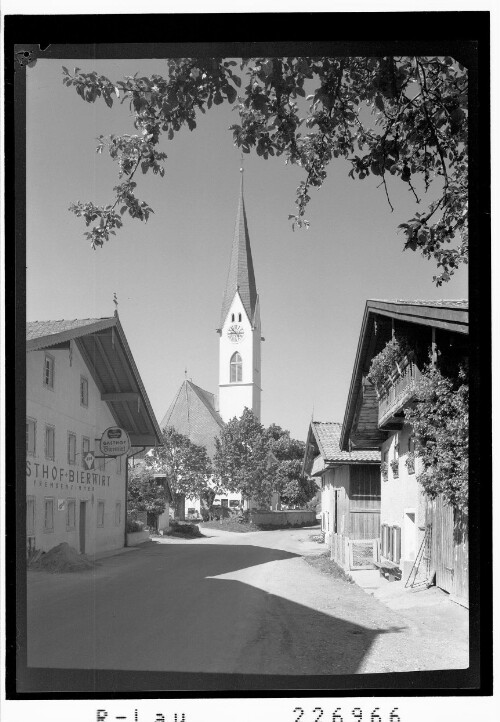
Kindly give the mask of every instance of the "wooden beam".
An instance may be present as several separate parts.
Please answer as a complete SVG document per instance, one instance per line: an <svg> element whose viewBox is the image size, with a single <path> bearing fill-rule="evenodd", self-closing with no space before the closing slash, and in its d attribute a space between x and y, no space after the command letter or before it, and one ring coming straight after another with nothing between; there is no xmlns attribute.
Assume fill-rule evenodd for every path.
<svg viewBox="0 0 500 722"><path fill-rule="evenodd" d="M133 433L129 435L132 446L156 446L157 442L156 438L154 434L139 434Z"/></svg>
<svg viewBox="0 0 500 722"><path fill-rule="evenodd" d="M105 401L135 401L139 398L139 394L136 392L116 392L112 393L101 393L101 399Z"/></svg>

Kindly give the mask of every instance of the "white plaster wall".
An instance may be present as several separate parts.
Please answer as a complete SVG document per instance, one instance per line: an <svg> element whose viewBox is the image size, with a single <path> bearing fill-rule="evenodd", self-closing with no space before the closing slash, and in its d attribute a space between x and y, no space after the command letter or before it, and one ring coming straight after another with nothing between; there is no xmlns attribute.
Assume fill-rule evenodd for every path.
<svg viewBox="0 0 500 722"><path fill-rule="evenodd" d="M72 362L68 349L48 351L54 359L54 390L49 389L43 385L44 350L27 353L27 416L36 421L36 447L34 455L27 455L26 472L26 494L35 497L35 548L45 551L64 541L79 550L79 523L80 501L86 501L86 553L95 553L124 546L125 520L125 456L120 462L116 459L96 459L94 471L87 471L82 464L82 437L90 438L90 449L100 454L96 440L107 427L117 425L106 403L101 401L99 391L76 346L72 343ZM55 426L55 457L52 461L45 458L45 424ZM44 497L54 497L54 531L44 531ZM67 499L76 499L75 528L68 530L66 525ZM76 464L68 464L68 431L76 435ZM80 375L88 378L88 408L80 405ZM104 526L97 527L97 500L104 500ZM115 506L118 501L121 505L120 525L115 525ZM58 500L65 500L66 509L58 511Z"/></svg>
<svg viewBox="0 0 500 722"><path fill-rule="evenodd" d="M260 348L257 353L256 345L260 347L260 328L253 330L238 293L236 293L221 331L219 359L219 412L223 420L227 421L235 416L240 417L245 407L251 409L260 419L260 391L257 387L254 368L258 368L258 379L260 385ZM242 383L230 383L230 359L235 352L239 353L242 359ZM244 337L240 342L236 343L231 342L227 335L229 327L235 323L244 329ZM242 321L231 321L231 317L234 312L236 320L241 312Z"/></svg>
<svg viewBox="0 0 500 722"><path fill-rule="evenodd" d="M322 529L325 533L325 543L329 544L330 543L333 531L333 503L334 495L332 483L333 481L333 470L330 469L324 472L322 476L321 504L322 522Z"/></svg>
<svg viewBox="0 0 500 722"><path fill-rule="evenodd" d="M425 508L422 502L422 496L421 488L417 481L417 475L419 471L419 462L417 458L414 475L409 473L405 463L409 451L408 442L412 428L406 424L401 431L392 433L381 448L382 459L384 459L384 452L388 452L387 457L389 468L387 481L381 480L381 524L396 525L401 528L401 562L413 562L422 537L419 526L425 526ZM399 478L395 479L389 462L394 458L394 446L399 443ZM413 510L415 516L415 524L410 524L405 515ZM409 533L411 529L411 539Z"/></svg>

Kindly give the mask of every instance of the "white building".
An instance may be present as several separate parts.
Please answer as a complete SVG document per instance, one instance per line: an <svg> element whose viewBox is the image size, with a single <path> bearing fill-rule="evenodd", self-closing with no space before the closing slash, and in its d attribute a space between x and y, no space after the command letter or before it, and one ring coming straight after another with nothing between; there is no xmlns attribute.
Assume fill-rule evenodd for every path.
<svg viewBox="0 0 500 722"><path fill-rule="evenodd" d="M125 543L127 464L126 456L102 458L98 440L108 427L119 427L128 433L132 445L131 454L140 447L150 447L162 442L160 430L118 318L117 314L109 318L31 322L27 324L26 429L26 523L28 549L46 551L65 541L81 553L92 554L122 547Z"/></svg>

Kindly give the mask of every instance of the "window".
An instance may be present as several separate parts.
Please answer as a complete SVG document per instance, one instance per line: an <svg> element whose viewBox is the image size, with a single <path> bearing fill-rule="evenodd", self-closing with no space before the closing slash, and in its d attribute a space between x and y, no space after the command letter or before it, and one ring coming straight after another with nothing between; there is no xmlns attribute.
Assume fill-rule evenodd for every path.
<svg viewBox="0 0 500 722"><path fill-rule="evenodd" d="M44 498L44 530L47 532L52 532L54 529L54 498Z"/></svg>
<svg viewBox="0 0 500 722"><path fill-rule="evenodd" d="M54 359L50 354L45 354L44 362L43 383L47 388L54 389Z"/></svg>
<svg viewBox="0 0 500 722"><path fill-rule="evenodd" d="M66 524L67 530L75 529L76 523L76 501L73 499L68 499L67 504L67 509Z"/></svg>
<svg viewBox="0 0 500 722"><path fill-rule="evenodd" d="M122 456L118 456L117 458L116 456L116 472L117 474L121 474L122 470Z"/></svg>
<svg viewBox="0 0 500 722"><path fill-rule="evenodd" d="M228 507L228 499L226 498L222 498L221 501L221 506L224 507Z"/></svg>
<svg viewBox="0 0 500 722"><path fill-rule="evenodd" d="M230 382L242 382L242 360L240 354L236 351L231 358L230 363Z"/></svg>
<svg viewBox="0 0 500 722"><path fill-rule="evenodd" d="M97 527L103 527L104 525L104 501L98 501L97 508Z"/></svg>
<svg viewBox="0 0 500 722"><path fill-rule="evenodd" d="M118 502L115 505L115 513L114 522L115 526L120 526L121 522L121 504L122 503Z"/></svg>
<svg viewBox="0 0 500 722"><path fill-rule="evenodd" d="M68 464L73 465L76 463L76 435L73 433L68 433Z"/></svg>
<svg viewBox="0 0 500 722"><path fill-rule="evenodd" d="M242 320L242 315L240 312L238 315L238 321L241 322Z"/></svg>
<svg viewBox="0 0 500 722"><path fill-rule="evenodd" d="M36 453L36 420L27 418L26 423L26 450L27 454L34 456Z"/></svg>
<svg viewBox="0 0 500 722"><path fill-rule="evenodd" d="M90 450L90 439L87 437L82 437L82 450L81 465L85 468L87 468L84 460L87 454Z"/></svg>
<svg viewBox="0 0 500 722"><path fill-rule="evenodd" d="M55 427L46 425L45 430L45 455L46 459L54 460L55 456Z"/></svg>
<svg viewBox="0 0 500 722"><path fill-rule="evenodd" d="M82 375L80 378L80 404L85 407L88 407L88 379Z"/></svg>
<svg viewBox="0 0 500 722"><path fill-rule="evenodd" d="M28 536L34 534L35 528L35 496L26 496L26 532Z"/></svg>
<svg viewBox="0 0 500 722"><path fill-rule="evenodd" d="M235 320L235 316L234 312L231 316L231 321L234 322Z"/></svg>
<svg viewBox="0 0 500 722"><path fill-rule="evenodd" d="M239 507L240 504L238 500L230 500L229 502L229 506L232 508L236 508Z"/></svg>

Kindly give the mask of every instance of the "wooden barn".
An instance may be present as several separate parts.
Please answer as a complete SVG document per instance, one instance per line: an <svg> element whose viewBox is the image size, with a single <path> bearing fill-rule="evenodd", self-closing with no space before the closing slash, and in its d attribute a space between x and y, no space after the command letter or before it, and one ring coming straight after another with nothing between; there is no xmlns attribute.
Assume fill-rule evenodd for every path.
<svg viewBox="0 0 500 722"><path fill-rule="evenodd" d="M331 557L345 569L373 568L374 550L380 534L380 453L376 451L341 451L339 444L342 425L340 423L312 421L309 427L303 466L304 473L313 477L321 490L321 523L325 536L325 542L331 547Z"/></svg>

